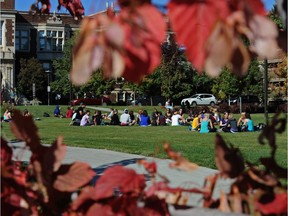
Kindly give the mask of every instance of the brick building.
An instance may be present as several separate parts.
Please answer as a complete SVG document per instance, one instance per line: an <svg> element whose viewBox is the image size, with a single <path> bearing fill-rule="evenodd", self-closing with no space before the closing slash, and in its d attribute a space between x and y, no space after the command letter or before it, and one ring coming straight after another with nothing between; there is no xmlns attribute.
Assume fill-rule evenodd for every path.
<svg viewBox="0 0 288 216"><path fill-rule="evenodd" d="M52 72L52 60L63 56L63 49L65 41L72 36L74 31L78 30L80 25L80 20L76 21L70 14L51 13L50 15L32 15L28 12L18 11L15 10L15 0L0 0L1 4L1 14L0 18L1 24L0 40L1 62L0 66L1 78L1 89L4 94L4 100L8 100L10 96L11 92L15 91L15 86L16 78L20 70L20 59L23 58L28 59L34 57L38 59L43 64L43 68L48 72Z"/></svg>

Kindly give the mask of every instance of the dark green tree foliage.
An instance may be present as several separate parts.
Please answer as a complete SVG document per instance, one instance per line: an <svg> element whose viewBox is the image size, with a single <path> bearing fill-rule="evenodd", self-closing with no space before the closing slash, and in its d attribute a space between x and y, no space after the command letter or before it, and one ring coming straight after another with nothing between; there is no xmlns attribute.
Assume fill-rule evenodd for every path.
<svg viewBox="0 0 288 216"><path fill-rule="evenodd" d="M240 85L241 81L236 78L226 66L221 73L222 74L218 77L214 79L214 83L213 85L212 92L218 99L222 99L230 97L228 96L231 95L236 95L240 94Z"/></svg>
<svg viewBox="0 0 288 216"><path fill-rule="evenodd" d="M241 78L236 78L231 72L229 68L225 67L219 77L214 79L214 82L212 90L213 93L217 98L222 99L227 98L232 95L239 95L252 94L261 97L263 96L263 74L261 74L258 61L255 59L255 60L251 61L248 71L247 75Z"/></svg>
<svg viewBox="0 0 288 216"><path fill-rule="evenodd" d="M279 29L284 29L284 26L282 21L277 10L276 6L275 4L269 13L269 18L277 25Z"/></svg>
<svg viewBox="0 0 288 216"><path fill-rule="evenodd" d="M93 74L89 82L86 84L80 87L79 92L81 98L81 94L88 93L89 93L95 96L100 96L104 94L110 94L110 93L114 88L116 81L115 79L107 79L107 80L103 78L103 73L100 69L93 73Z"/></svg>
<svg viewBox="0 0 288 216"><path fill-rule="evenodd" d="M257 60L258 59L255 59L251 61L248 71L247 75L243 78L241 88L242 94L250 94L257 95L261 98L263 98L263 74L260 72L259 63Z"/></svg>
<svg viewBox="0 0 288 216"><path fill-rule="evenodd" d="M192 94L199 93L212 93L213 81L213 79L208 76L204 73L200 75L195 71L193 73L193 79L192 84L193 82L192 90Z"/></svg>
<svg viewBox="0 0 288 216"><path fill-rule="evenodd" d="M30 58L32 59L20 59L20 68L21 66L20 72L17 77L18 80L17 85L17 89L19 93L23 95L30 100L33 99L33 83L35 83L35 97L39 99L41 101L45 100L46 96L47 80L47 75L44 70L41 63L36 59L34 58Z"/></svg>
<svg viewBox="0 0 288 216"><path fill-rule="evenodd" d="M161 81L161 88L162 96L173 99L177 99L191 94L194 85L193 80L193 70L190 63L186 59L183 52L177 45L172 37L171 38L169 43L164 43L162 46L162 61L159 67L159 78Z"/></svg>

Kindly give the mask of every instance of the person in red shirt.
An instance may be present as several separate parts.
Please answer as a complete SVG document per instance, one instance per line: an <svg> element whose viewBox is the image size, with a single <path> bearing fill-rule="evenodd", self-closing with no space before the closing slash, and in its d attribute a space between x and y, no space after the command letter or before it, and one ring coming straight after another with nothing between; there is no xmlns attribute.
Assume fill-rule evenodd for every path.
<svg viewBox="0 0 288 216"><path fill-rule="evenodd" d="M74 109L74 107L70 107L72 108L68 107L66 113L66 118L72 118Z"/></svg>

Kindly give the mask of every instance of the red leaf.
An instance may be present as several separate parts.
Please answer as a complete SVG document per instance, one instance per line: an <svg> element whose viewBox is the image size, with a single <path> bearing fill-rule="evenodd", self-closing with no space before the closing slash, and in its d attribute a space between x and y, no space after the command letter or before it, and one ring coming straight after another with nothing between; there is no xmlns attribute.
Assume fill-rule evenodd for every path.
<svg viewBox="0 0 288 216"><path fill-rule="evenodd" d="M244 168L244 162L238 150L239 149L234 149L233 147L229 148L224 141L222 137L218 134L217 134L214 141L215 145L215 162L217 167L223 176L233 178L237 177L243 172Z"/></svg>
<svg viewBox="0 0 288 216"><path fill-rule="evenodd" d="M13 117L13 121L11 121L11 130L17 139L23 140L25 141L27 146L29 146L31 151L33 152L37 151L37 148L42 145L40 145L40 140L38 134L38 130L35 124L34 123L32 116L29 116L25 117L17 110L15 110L14 113Z"/></svg>
<svg viewBox="0 0 288 216"><path fill-rule="evenodd" d="M69 12L75 19L82 18L84 15L84 8L82 4L81 0L58 0L58 5L57 9L60 10L61 6L65 7Z"/></svg>
<svg viewBox="0 0 288 216"><path fill-rule="evenodd" d="M117 216L124 216L127 214L121 213L116 213L113 211L111 206L109 205L105 205L97 203L94 204L90 207L85 215L86 216L96 216L94 215L101 216L106 216L110 215Z"/></svg>
<svg viewBox="0 0 288 216"><path fill-rule="evenodd" d="M137 163L138 163L144 166L144 167L147 171L148 172L151 174L155 174L157 171L157 166L156 162L148 162L145 160L138 160Z"/></svg>
<svg viewBox="0 0 288 216"><path fill-rule="evenodd" d="M45 173L50 174L57 171L61 165L63 159L64 159L66 152L67 147L65 146L67 145L63 144L63 137L61 136L60 135L57 139L50 147L42 146L41 147L38 152L33 153L33 159L39 160L41 164Z"/></svg>
<svg viewBox="0 0 288 216"><path fill-rule="evenodd" d="M95 18L85 18L82 22L80 34L74 47L73 48L73 62L71 70L71 79L74 85L82 85L86 83L89 79L94 70L98 69L102 65L102 61L104 54L103 42L101 45L99 42L99 37L95 31L99 26L99 21Z"/></svg>
<svg viewBox="0 0 288 216"><path fill-rule="evenodd" d="M246 1L244 0L244 4L246 8L247 6L251 11L252 9L252 12L258 15L267 16L267 12L263 3L261 0L246 0Z"/></svg>
<svg viewBox="0 0 288 216"><path fill-rule="evenodd" d="M81 209L81 206L84 205L85 205L86 201L91 200L95 200L94 197L96 193L95 190L95 188L88 186L84 188L81 191L81 192L77 198L73 201L71 205L71 209L75 211Z"/></svg>
<svg viewBox="0 0 288 216"><path fill-rule="evenodd" d="M56 189L63 192L73 192L77 190L78 188L83 186L87 184L95 175L95 173L88 164L81 162L76 162L71 165L62 165L57 173L56 172L57 175L56 179L53 185L55 189Z"/></svg>
<svg viewBox="0 0 288 216"><path fill-rule="evenodd" d="M205 58L206 60L205 45L217 21L224 20L230 13L228 6L227 1L223 0L207 0L203 1L195 0L172 0L168 6L168 13L171 24L173 30L176 34L176 41L180 44L184 44L186 48L187 57L192 63L195 68L201 73L203 69Z"/></svg>
<svg viewBox="0 0 288 216"><path fill-rule="evenodd" d="M8 145L6 141L7 140L4 140L1 136L1 167L4 166L11 165L12 154L12 150Z"/></svg>
<svg viewBox="0 0 288 216"><path fill-rule="evenodd" d="M150 4L143 4L137 7L133 12L123 9L119 15L117 20L123 27L126 36L124 47L125 51L122 56L125 62L125 69L122 76L129 81L139 82L146 75L153 72L156 66L160 65L161 55L161 49L160 44L164 41L165 37L166 25L163 17L155 7Z"/></svg>
<svg viewBox="0 0 288 216"><path fill-rule="evenodd" d="M173 151L168 143L165 143L164 146L164 148L167 154L171 159L175 161L174 163L170 163L169 166L172 168L174 168L187 171L192 171L198 168L198 165L189 161L182 156L181 153Z"/></svg>
<svg viewBox="0 0 288 216"><path fill-rule="evenodd" d="M280 194L275 194L275 197L270 202L266 200L266 202L264 199L262 203L259 199L256 203L255 202L256 206L260 212L266 215L275 214L277 215L282 214L286 214L287 212L287 193L282 193Z"/></svg>
<svg viewBox="0 0 288 216"><path fill-rule="evenodd" d="M34 16L37 12L37 14L48 14L50 13L51 5L50 0L36 0L36 2L30 6L30 13L31 11ZM38 3L39 5L39 1L41 4L41 8L39 8Z"/></svg>
<svg viewBox="0 0 288 216"><path fill-rule="evenodd" d="M138 175L134 170L122 167L123 166L113 166L115 167L108 168L99 179L96 184L95 188L96 192L95 199L98 200L112 197L115 191L116 190L118 190L122 193L131 193L138 194L142 192L145 187L145 182L144 175Z"/></svg>

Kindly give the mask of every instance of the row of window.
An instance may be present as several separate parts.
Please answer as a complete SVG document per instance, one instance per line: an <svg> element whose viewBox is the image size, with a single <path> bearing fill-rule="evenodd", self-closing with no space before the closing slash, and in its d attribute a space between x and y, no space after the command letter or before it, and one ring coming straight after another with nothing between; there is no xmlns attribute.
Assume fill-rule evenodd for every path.
<svg viewBox="0 0 288 216"><path fill-rule="evenodd" d="M42 51L63 51L64 39L64 32L62 31L61 31L40 30L38 33L39 45L39 50ZM30 39L28 30L16 30L15 33L15 49L18 51L28 51L29 49L29 41ZM0 45L3 45L4 33L4 21L1 21L0 36ZM65 32L65 39L69 37L69 32Z"/></svg>

